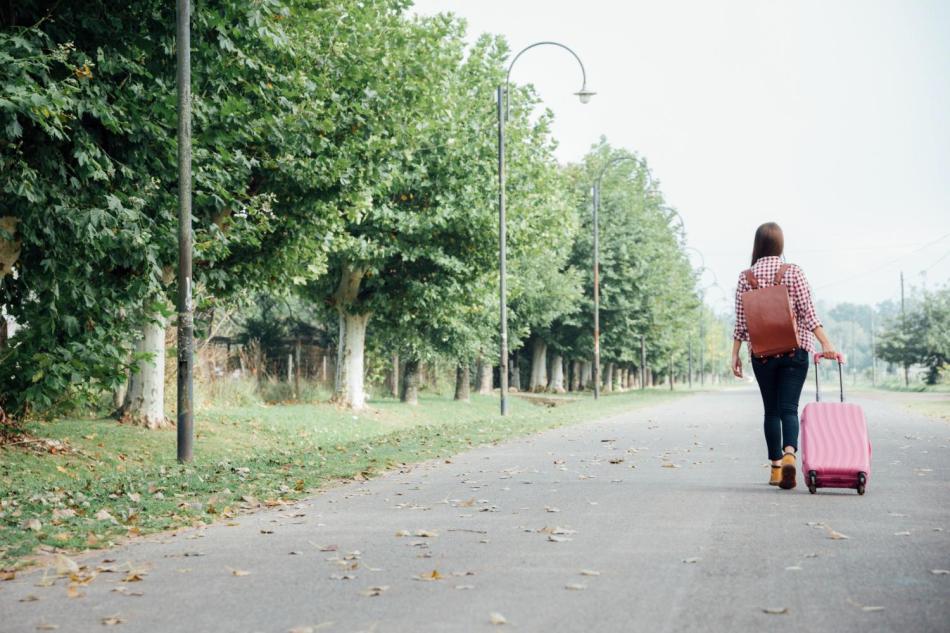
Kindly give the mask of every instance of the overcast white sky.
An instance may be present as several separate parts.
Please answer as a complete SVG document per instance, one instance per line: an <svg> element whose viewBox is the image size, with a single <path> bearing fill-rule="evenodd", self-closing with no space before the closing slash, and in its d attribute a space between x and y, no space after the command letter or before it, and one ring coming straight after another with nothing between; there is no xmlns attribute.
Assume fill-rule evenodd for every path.
<svg viewBox="0 0 950 633"><path fill-rule="evenodd" d="M538 48L523 56L511 75L517 83L533 83L554 113L560 160L576 161L602 133L613 143L645 154L667 198L685 218L688 244L699 249L725 289L731 293L740 270L748 266L753 232L760 222L775 220L785 228L787 259L802 264L818 298L828 301L874 302L899 296L899 271L911 284L933 286L950 280L950 1L946 0L624 0L416 0L416 11L427 14L448 11L468 19L470 39L485 31L504 35L515 51L538 40L557 40L573 48L586 64L590 87L599 94L584 107L570 94L579 88L579 70L568 54L553 47Z"/></svg>

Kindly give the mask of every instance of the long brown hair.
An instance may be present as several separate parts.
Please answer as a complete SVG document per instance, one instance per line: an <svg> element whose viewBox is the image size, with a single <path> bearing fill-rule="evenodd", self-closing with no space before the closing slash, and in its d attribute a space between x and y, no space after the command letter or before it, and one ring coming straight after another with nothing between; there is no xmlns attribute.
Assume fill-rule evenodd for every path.
<svg viewBox="0 0 950 633"><path fill-rule="evenodd" d="M751 262L753 266L761 257L776 256L782 256L784 249L784 238L782 229L776 222L768 222L759 226L756 231L754 241Z"/></svg>

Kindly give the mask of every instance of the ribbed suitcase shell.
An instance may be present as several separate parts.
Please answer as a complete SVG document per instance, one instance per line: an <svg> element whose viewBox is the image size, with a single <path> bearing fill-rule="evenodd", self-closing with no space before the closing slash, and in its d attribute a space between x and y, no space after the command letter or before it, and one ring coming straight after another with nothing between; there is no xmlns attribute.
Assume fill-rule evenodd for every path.
<svg viewBox="0 0 950 633"><path fill-rule="evenodd" d="M801 436L802 472L807 485L809 471L817 472L817 487L857 488L859 472L865 473L866 480L870 480L870 466L871 448L865 416L861 407L855 404L842 402L811 402L805 406L801 420Z"/></svg>

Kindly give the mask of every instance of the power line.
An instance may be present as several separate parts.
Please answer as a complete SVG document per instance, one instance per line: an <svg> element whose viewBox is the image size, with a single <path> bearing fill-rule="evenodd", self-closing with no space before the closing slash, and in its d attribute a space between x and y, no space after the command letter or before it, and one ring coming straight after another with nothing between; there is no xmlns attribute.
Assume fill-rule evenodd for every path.
<svg viewBox="0 0 950 633"><path fill-rule="evenodd" d="M931 246L940 242L950 236L950 232L932 241L927 243L916 249L901 256L887 262L878 267L866 270L851 276L818 286L816 290L827 288L831 286L846 282L871 274L878 272L883 269L895 264L899 262L906 257L926 249Z"/></svg>

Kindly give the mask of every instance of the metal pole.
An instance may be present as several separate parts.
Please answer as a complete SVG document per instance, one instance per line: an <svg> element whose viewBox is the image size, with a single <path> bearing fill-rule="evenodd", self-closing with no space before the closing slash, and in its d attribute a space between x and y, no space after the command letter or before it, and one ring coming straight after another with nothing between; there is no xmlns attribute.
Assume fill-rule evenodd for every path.
<svg viewBox="0 0 950 633"><path fill-rule="evenodd" d="M872 305L870 313L870 326L871 348L871 374L872 386L876 386L876 352L875 343L874 320L874 309Z"/></svg>
<svg viewBox="0 0 950 633"><path fill-rule="evenodd" d="M640 385L641 389L645 389L646 385L646 356L644 336L640 336L640 350L641 354L640 371L640 378L641 376Z"/></svg>
<svg viewBox="0 0 950 633"><path fill-rule="evenodd" d="M706 345L705 342L705 322L704 315L701 314L700 323L700 333L701 343L699 351L700 356L699 361L699 371L701 388L704 387L704 375L705 371L704 358L704 353Z"/></svg>
<svg viewBox="0 0 950 633"><path fill-rule="evenodd" d="M177 310L178 314L177 443L177 458L180 463L190 462L193 457L193 325L192 302L192 230L191 135L190 0L177 0L177 78L179 198L179 258Z"/></svg>
<svg viewBox="0 0 950 633"><path fill-rule="evenodd" d="M498 171L499 191L498 196L499 218L499 262L500 328L500 346L499 367L500 389L500 412L502 416L506 416L508 412L507 392L508 388L508 351L506 297L506 224L505 201L505 133L504 88L500 85L497 90L498 128Z"/></svg>
<svg viewBox="0 0 950 633"><path fill-rule="evenodd" d="M692 349L692 338L690 337L688 344L688 385L690 389L692 389L693 375Z"/></svg>
<svg viewBox="0 0 950 633"><path fill-rule="evenodd" d="M906 331L905 306L904 279L903 270L900 272L901 300L901 328L902 336ZM909 366L905 360L902 366L904 366L905 386L909 386Z"/></svg>
<svg viewBox="0 0 950 633"><path fill-rule="evenodd" d="M600 346L599 307L599 218L600 191L599 182L595 181L593 188L593 280L594 302L594 356L593 369L594 399L600 398Z"/></svg>

